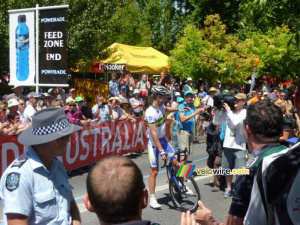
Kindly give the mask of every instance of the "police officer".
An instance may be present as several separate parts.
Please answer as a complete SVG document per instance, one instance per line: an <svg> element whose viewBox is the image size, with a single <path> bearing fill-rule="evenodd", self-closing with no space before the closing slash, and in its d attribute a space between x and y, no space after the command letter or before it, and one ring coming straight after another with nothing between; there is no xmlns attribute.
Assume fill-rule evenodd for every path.
<svg viewBox="0 0 300 225"><path fill-rule="evenodd" d="M73 124L70 124L62 108L53 107L41 110L35 113L32 118L32 126L28 128L18 137L18 141L22 144L29 146L28 151L15 160L6 170L2 176L0 184L0 195L3 205L3 216L5 224L81 224L80 214L72 193L72 187L69 183L66 171L63 165L56 157L64 155L69 140L70 134L81 129L81 127Z"/></svg>

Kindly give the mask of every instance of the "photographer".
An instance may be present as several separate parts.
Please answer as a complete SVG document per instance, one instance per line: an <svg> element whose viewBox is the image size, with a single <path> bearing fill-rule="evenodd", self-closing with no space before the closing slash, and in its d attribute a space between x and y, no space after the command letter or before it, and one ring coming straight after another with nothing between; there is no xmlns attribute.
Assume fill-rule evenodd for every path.
<svg viewBox="0 0 300 225"><path fill-rule="evenodd" d="M234 105L232 108L226 103L224 103L223 108L217 107L217 109L213 121L213 125L220 125L226 123L225 137L223 145L222 162L222 169L239 169L246 165L246 141L244 133L244 126L243 122L246 117L246 109L243 109L247 99L245 94L238 93L235 97ZM233 175L227 175L226 180L227 188L224 194L224 198L232 197L232 192L231 188Z"/></svg>
<svg viewBox="0 0 300 225"><path fill-rule="evenodd" d="M108 121L109 109L107 105L103 101L103 96L99 94L97 94L96 97L96 105L93 106L92 111L93 115L93 119L94 119L98 118L98 123L100 123ZM100 117L100 120L99 118Z"/></svg>

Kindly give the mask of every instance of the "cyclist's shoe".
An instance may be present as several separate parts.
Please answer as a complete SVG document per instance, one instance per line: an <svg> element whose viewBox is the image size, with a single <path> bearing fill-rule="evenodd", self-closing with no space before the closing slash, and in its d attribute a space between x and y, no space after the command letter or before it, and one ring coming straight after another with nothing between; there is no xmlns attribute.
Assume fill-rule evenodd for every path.
<svg viewBox="0 0 300 225"><path fill-rule="evenodd" d="M161 206L157 201L156 199L151 199L150 202L150 207L154 209L160 209L161 207Z"/></svg>
<svg viewBox="0 0 300 225"><path fill-rule="evenodd" d="M232 196L232 190L228 190L226 189L224 194L224 198L227 198Z"/></svg>
<svg viewBox="0 0 300 225"><path fill-rule="evenodd" d="M187 196L191 197L192 196L194 195L192 190L188 187L186 187L187 193L186 191Z"/></svg>

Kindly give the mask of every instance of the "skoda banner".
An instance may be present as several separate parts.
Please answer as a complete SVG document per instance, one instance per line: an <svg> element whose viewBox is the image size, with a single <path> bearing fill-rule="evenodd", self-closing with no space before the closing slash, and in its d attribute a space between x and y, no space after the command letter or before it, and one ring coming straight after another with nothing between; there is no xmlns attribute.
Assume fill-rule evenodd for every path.
<svg viewBox="0 0 300 225"><path fill-rule="evenodd" d="M34 11L25 11L27 12L9 13L9 24L10 58L10 85L22 84L25 85L34 85L35 69L35 41L34 18Z"/></svg>
<svg viewBox="0 0 300 225"><path fill-rule="evenodd" d="M44 84L67 84L67 49L66 16L67 9L55 9L51 10L44 10L40 11L40 68L39 83Z"/></svg>

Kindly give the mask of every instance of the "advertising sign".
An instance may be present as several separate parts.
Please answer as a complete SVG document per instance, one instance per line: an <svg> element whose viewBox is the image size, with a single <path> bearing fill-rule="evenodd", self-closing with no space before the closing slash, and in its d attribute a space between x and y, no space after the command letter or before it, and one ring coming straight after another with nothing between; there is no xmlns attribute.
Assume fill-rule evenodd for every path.
<svg viewBox="0 0 300 225"><path fill-rule="evenodd" d="M72 134L65 153L63 157L58 157L63 163L66 169L70 170L94 163L102 158L112 155L123 154L139 150L145 149L147 145L146 128L147 130L145 120L139 118L136 123L132 123L125 120L124 121L108 122L91 126L85 127L81 130ZM28 149L17 141L18 136L6 136L4 137L0 137L0 148L1 152L0 157L0 177L7 167L17 158L25 152Z"/></svg>
<svg viewBox="0 0 300 225"><path fill-rule="evenodd" d="M67 44L66 21L66 9L55 9L51 10L44 10L40 11L40 71L39 82L42 84L67 84Z"/></svg>
<svg viewBox="0 0 300 225"><path fill-rule="evenodd" d="M9 13L9 30L10 52L10 85L20 84L29 85L34 85L35 71L35 41L34 18L34 11L25 11L27 12Z"/></svg>
<svg viewBox="0 0 300 225"><path fill-rule="evenodd" d="M126 70L126 64L122 64L106 63L93 63L93 72L103 72L101 73L108 72L112 72L110 73L114 72L119 73L121 71L125 72Z"/></svg>

